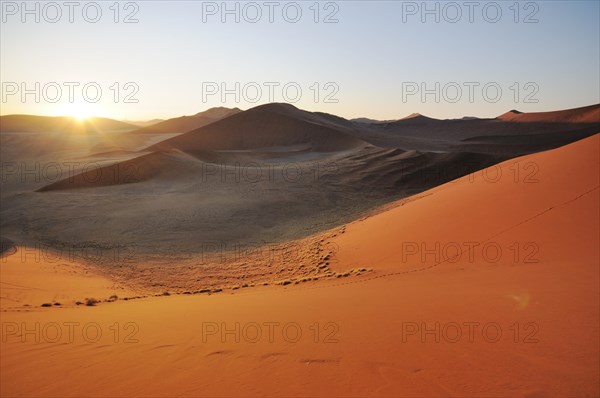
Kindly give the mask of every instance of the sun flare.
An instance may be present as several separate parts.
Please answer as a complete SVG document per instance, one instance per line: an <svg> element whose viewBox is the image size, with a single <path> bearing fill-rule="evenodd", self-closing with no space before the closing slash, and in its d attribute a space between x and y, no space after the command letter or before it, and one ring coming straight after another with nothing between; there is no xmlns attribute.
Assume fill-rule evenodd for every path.
<svg viewBox="0 0 600 398"><path fill-rule="evenodd" d="M81 122L85 121L93 116L95 112L89 105L75 104L71 104L64 110L63 114L69 116L78 121Z"/></svg>

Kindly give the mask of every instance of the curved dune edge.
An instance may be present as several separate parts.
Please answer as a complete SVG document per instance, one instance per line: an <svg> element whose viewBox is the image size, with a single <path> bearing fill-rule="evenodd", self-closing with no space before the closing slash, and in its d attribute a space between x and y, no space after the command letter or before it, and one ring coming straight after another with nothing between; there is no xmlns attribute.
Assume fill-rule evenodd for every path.
<svg viewBox="0 0 600 398"><path fill-rule="evenodd" d="M332 270L341 271L362 265L374 268L375 274L308 285L264 288L210 296L185 296L144 299L85 308L2 313L3 323L95 322L104 332L98 342L91 343L79 337L66 344L23 341L20 332L2 339L0 355L3 365L1 395L72 396L173 396L449 396L597 396L599 392L599 300L598 296L599 228L599 135L594 136L565 147L508 161L489 169L488 173L465 177L395 204L376 215L347 225L344 232L330 236L338 248L331 262ZM510 253L493 262L476 254L472 261L467 255L454 262L440 262L434 255L402 257L403 242L435 247L436 242L493 242ZM447 342L453 335L427 336L404 334L407 324L420 326L424 323L435 330L435 325L494 324L504 332L496 343L476 332L471 342L466 334L456 342ZM249 324L259 324L264 335L255 343L250 329L237 340L233 334L207 334L207 326L235 330L237 323L241 331ZM303 334L296 343L292 332L284 338L279 328L270 342L265 324L298 326ZM535 243L537 250L527 263L522 252L517 262L509 248L514 244ZM136 342L114 337L110 326L115 324ZM506 177L492 182L494 170ZM516 180L512 170L522 171ZM515 338L514 324L521 333Z"/></svg>
<svg viewBox="0 0 600 398"><path fill-rule="evenodd" d="M164 149L178 149L185 152L193 152L201 150L247 150L271 147L290 146L309 143L313 151L334 152L358 148L368 145L366 142L348 133L348 127L338 125L339 121L330 115L328 119L313 113L303 111L293 106L286 104L273 103L256 107L244 112L238 113L221 120L163 141L148 148L149 150ZM347 123L351 123L343 119Z"/></svg>
<svg viewBox="0 0 600 398"><path fill-rule="evenodd" d="M21 246L17 245L0 258L0 311L37 311L44 307L62 308L67 307L74 307L76 302L83 306L88 298L103 301L112 301L119 297L128 297L135 296L136 292L121 284L99 273L97 269L88 265L73 251L57 252L41 246Z"/></svg>
<svg viewBox="0 0 600 398"><path fill-rule="evenodd" d="M600 123L600 105L596 104L589 106L565 110L546 112L532 112L524 113L514 110L505 113L496 118L500 120L514 122L543 122L566 123Z"/></svg>
<svg viewBox="0 0 600 398"><path fill-rule="evenodd" d="M235 114L243 111L238 108L215 107L191 116L183 116L165 120L151 125L140 128L131 132L133 134L163 134L182 133L196 129Z"/></svg>

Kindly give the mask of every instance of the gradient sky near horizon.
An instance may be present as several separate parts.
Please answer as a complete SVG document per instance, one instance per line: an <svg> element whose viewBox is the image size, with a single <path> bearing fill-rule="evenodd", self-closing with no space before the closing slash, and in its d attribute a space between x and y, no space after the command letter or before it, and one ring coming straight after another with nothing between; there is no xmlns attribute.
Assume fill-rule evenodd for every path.
<svg viewBox="0 0 600 398"><path fill-rule="evenodd" d="M2 83L1 114L65 115L83 113L128 120L144 120L193 114L214 106L248 108L268 102L286 102L282 87L288 83L303 90L294 105L307 110L328 112L348 118L396 119L415 112L438 118L470 116L494 117L511 109L538 111L570 108L600 103L600 1L521 1L475 2L472 20L465 2L426 2L427 9L438 7L439 23L434 13L424 14L423 2L379 1L295 2L275 2L272 24L266 2L227 2L228 9L239 8L239 24L231 13L222 21L223 2L181 1L157 1L113 2L96 2L103 13L97 23L86 22L82 9L86 5L88 19L95 19L96 6L81 1L73 13L74 23L69 22L68 8L58 2L62 15L56 24L49 21L57 16L55 8L38 3L40 22L35 22L35 14L22 15L22 2L2 1L2 21L0 29L0 79ZM103 91L97 104L85 100L81 86L94 81ZM207 85L234 89L236 82L240 83L240 97L206 94ZM40 83L39 103L33 94L21 96L22 85L35 90L36 81ZM422 84L433 91L439 81L439 102L432 93L421 97ZM71 104L65 82L78 82ZM51 84L45 96L42 87L52 81L62 87L60 97ZM140 90L131 97L139 103L124 103L124 99L137 86ZM123 23L123 19L133 11L138 23ZM257 4L263 16L256 23L249 22L256 17ZM298 7L303 11L299 21L293 24ZM271 94L266 82L278 83ZM407 88L420 90L415 95L406 95ZM295 87L287 91L291 100L296 96ZM478 84L471 93L465 82ZM241 89L247 84L246 98L256 102L246 101ZM324 100L338 88L332 98L336 104ZM115 8L119 8L118 23L114 22ZM27 8L34 9L36 2L27 2ZM328 16L337 22L323 23ZM457 99L457 85L463 94ZM315 24L315 9L320 11ZM95 96L93 87L87 94Z"/></svg>

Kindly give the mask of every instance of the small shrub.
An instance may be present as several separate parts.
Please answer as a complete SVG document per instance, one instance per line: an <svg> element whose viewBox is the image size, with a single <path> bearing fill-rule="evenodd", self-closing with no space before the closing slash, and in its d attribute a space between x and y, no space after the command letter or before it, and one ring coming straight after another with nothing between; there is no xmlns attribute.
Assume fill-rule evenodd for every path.
<svg viewBox="0 0 600 398"><path fill-rule="evenodd" d="M86 298L85 305L88 306L94 306L99 303L99 300L98 300L94 298Z"/></svg>

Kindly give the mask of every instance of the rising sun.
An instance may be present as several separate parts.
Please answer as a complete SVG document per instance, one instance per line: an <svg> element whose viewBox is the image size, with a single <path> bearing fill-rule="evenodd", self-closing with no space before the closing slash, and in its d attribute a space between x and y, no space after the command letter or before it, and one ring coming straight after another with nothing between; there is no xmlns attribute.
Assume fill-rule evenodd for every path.
<svg viewBox="0 0 600 398"><path fill-rule="evenodd" d="M69 106L64 110L64 114L73 118L78 121L82 122L92 117L95 111L89 106L78 104L69 104Z"/></svg>

